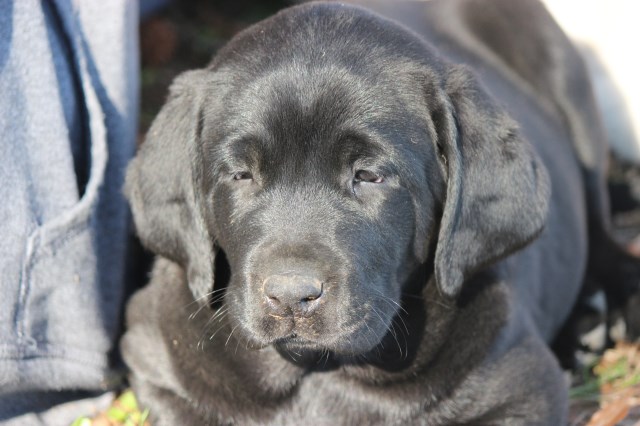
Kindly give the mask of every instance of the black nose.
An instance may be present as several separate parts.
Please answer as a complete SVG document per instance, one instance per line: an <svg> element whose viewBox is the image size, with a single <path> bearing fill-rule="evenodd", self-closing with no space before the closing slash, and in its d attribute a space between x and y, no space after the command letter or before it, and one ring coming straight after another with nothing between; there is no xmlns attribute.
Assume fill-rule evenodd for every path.
<svg viewBox="0 0 640 426"><path fill-rule="evenodd" d="M318 304L323 292L323 286L321 281L314 277L294 274L278 274L269 276L264 282L264 292L270 307L274 310L279 311L293 311L305 313L310 313Z"/></svg>

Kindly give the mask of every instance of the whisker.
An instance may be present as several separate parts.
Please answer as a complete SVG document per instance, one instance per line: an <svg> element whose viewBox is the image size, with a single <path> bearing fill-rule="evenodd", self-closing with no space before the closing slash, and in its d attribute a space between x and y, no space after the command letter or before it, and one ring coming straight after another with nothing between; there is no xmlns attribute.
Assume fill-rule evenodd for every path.
<svg viewBox="0 0 640 426"><path fill-rule="evenodd" d="M224 324L221 326L212 333L214 334L211 334L208 340L211 341L212 341L218 332L223 329L226 325L227 324Z"/></svg>
<svg viewBox="0 0 640 426"><path fill-rule="evenodd" d="M392 321L389 328L388 329L391 334L393 337L398 347L401 357L403 356L403 352L400 344L393 320ZM378 317L382 323L382 324L386 326L386 323L376 308L372 306L372 310ZM404 338L406 344L406 337L405 339Z"/></svg>
<svg viewBox="0 0 640 426"><path fill-rule="evenodd" d="M210 341L213 340L213 339L217 333L227 325L227 323L223 323L210 335L209 339ZM225 311L224 315L218 318L218 322L222 322L220 321L225 317L227 313Z"/></svg>
<svg viewBox="0 0 640 426"><path fill-rule="evenodd" d="M367 323L365 320L364 324L367 328L370 333L365 334L365 337L369 346L372 347L371 341L368 336L370 334L374 336L375 337L377 337L377 335L371 328ZM383 348L384 349L382 342L380 342L380 344Z"/></svg>
<svg viewBox="0 0 640 426"><path fill-rule="evenodd" d="M379 296L379 298L387 303L395 309L398 309L408 315L408 312L397 302L388 296L387 296L383 294L379 291L380 290L374 289L375 295Z"/></svg>
<svg viewBox="0 0 640 426"><path fill-rule="evenodd" d="M424 298L426 302L427 301L432 302L448 310L450 310L454 309L453 306L447 304L441 301L434 298Z"/></svg>
<svg viewBox="0 0 640 426"><path fill-rule="evenodd" d="M224 347L226 348L230 340L232 335L237 328L238 328L240 324L235 325L233 328L229 334L229 335L225 343Z"/></svg>
<svg viewBox="0 0 640 426"><path fill-rule="evenodd" d="M208 334L207 332L214 323L218 323L224 319L227 315L228 311L227 307L223 307L216 312L207 322L203 327L202 332L201 338L198 342L197 347L204 351L205 336ZM209 337L209 340L212 340L215 333Z"/></svg>
<svg viewBox="0 0 640 426"><path fill-rule="evenodd" d="M406 336L408 337L410 333L406 324L404 320L401 315L396 315L392 321L395 321L396 317L401 322L403 327L406 332Z"/></svg>
<svg viewBox="0 0 640 426"><path fill-rule="evenodd" d="M403 352L399 342L397 338L396 341L398 344L398 348L401 356L405 361L408 357L408 341L407 336L403 335L404 347L404 354ZM395 322L392 322L392 329L396 330L395 329Z"/></svg>
<svg viewBox="0 0 640 426"><path fill-rule="evenodd" d="M324 361L323 368L327 366L326 365L328 361L328 357L329 353L328 349L324 348L321 350L321 354L316 363L316 365L320 365L321 361L322 362L326 354L326 358Z"/></svg>
<svg viewBox="0 0 640 426"><path fill-rule="evenodd" d="M405 292L403 292L401 293L403 298L409 298L417 300L422 300L423 298L423 296L413 294Z"/></svg>
<svg viewBox="0 0 640 426"><path fill-rule="evenodd" d="M219 310L209 319L205 325L205 328L211 325L214 321L218 320L219 321L220 320L222 316L226 315L228 312L228 308L225 306Z"/></svg>
<svg viewBox="0 0 640 426"><path fill-rule="evenodd" d="M403 311L406 315L409 315L407 311L399 305L399 304L388 297L380 294L381 293L377 293L381 296L380 299L381 300L386 302L395 309L396 306L400 307L402 312L399 312L398 311L394 318L398 318L401 322L403 326L407 336L410 334L407 326L402 316ZM393 304L389 303L393 301Z"/></svg>
<svg viewBox="0 0 640 426"><path fill-rule="evenodd" d="M189 320L192 320L206 307L216 303L223 299L226 293L220 293L206 303L200 305L197 310L189 315ZM202 299L212 296L216 293L226 290L226 288L215 290L204 295L191 302L185 306L185 309Z"/></svg>
<svg viewBox="0 0 640 426"><path fill-rule="evenodd" d="M187 308L203 299L207 298L215 294L216 293L221 292L226 290L226 288L222 288L220 289L214 290L207 293L195 299L183 307Z"/></svg>
<svg viewBox="0 0 640 426"><path fill-rule="evenodd" d="M237 354L238 348L242 340L243 339L237 339L237 343L234 351L234 354ZM247 350L248 348L248 337L244 337L247 339Z"/></svg>

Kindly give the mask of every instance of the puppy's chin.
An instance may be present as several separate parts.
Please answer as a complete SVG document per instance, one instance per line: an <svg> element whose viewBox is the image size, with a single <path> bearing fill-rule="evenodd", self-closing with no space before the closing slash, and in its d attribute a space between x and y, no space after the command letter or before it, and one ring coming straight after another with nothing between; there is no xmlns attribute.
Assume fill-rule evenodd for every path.
<svg viewBox="0 0 640 426"><path fill-rule="evenodd" d="M278 336L268 333L258 332L244 326L238 327L236 333L247 349L259 350L270 346L276 349L280 354L296 363L304 363L304 359L319 359L330 356L346 360L363 356L375 350L380 346L383 339L391 331L381 323L378 330L373 324L366 324L366 320L361 322L357 328L342 333L318 332L310 333L292 331Z"/></svg>
<svg viewBox="0 0 640 426"><path fill-rule="evenodd" d="M330 354L348 358L363 355L371 351L380 344L381 340L363 336L345 336L339 339L335 339L329 342L308 340L297 336L290 336L290 337L279 339L271 344L283 355L297 361L300 358L311 358L328 353Z"/></svg>
<svg viewBox="0 0 640 426"><path fill-rule="evenodd" d="M292 336L276 340L271 344L275 349L284 356L295 360L301 356L309 357L319 352L324 352L329 350L321 344L317 342L298 337L299 336Z"/></svg>

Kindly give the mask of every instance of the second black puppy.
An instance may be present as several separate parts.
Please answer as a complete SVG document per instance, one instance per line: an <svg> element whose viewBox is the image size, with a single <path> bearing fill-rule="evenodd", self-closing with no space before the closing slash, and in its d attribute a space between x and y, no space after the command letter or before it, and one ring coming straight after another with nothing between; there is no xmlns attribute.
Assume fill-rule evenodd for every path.
<svg viewBox="0 0 640 426"><path fill-rule="evenodd" d="M564 424L567 408L566 383L547 345L567 318L586 273L589 250L607 240L606 196L602 180L606 151L582 61L542 7L530 0L404 2L371 7L416 31L360 7L316 2L289 9L238 34L205 69L180 75L127 176L127 189L141 240L159 256L150 285L135 295L128 308L128 331L122 344L135 392L151 410L155 424L428 424Z"/></svg>

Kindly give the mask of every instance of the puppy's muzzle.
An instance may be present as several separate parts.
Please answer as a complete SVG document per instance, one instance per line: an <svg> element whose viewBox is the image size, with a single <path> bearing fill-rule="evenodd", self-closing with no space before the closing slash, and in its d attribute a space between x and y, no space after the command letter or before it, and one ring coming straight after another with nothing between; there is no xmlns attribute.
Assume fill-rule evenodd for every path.
<svg viewBox="0 0 640 426"><path fill-rule="evenodd" d="M271 314L278 316L306 316L311 314L320 305L323 292L323 283L318 278L293 272L294 273L284 273L271 275L264 280L263 289L267 304Z"/></svg>

